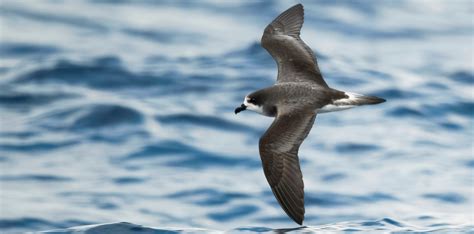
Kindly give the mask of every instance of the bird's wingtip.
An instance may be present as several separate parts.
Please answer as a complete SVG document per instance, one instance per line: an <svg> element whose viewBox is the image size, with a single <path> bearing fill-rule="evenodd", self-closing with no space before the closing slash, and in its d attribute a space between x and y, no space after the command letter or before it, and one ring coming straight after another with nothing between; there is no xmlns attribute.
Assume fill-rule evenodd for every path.
<svg viewBox="0 0 474 234"><path fill-rule="evenodd" d="M291 217L293 220L294 221L298 224L301 225L303 225L304 218L304 214L303 216L297 217Z"/></svg>

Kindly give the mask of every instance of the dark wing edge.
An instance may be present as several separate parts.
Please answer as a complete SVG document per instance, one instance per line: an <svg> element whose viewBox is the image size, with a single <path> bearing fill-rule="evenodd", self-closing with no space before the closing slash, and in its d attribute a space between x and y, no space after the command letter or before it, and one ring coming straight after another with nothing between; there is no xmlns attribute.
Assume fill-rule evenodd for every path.
<svg viewBox="0 0 474 234"><path fill-rule="evenodd" d="M276 199L287 215L300 225L303 223L305 210L304 203L304 184L299 162L298 151L301 144L309 133L315 120L316 113L302 113L297 114L277 116L265 134L260 138L259 147L262 164L266 178Z"/></svg>
<svg viewBox="0 0 474 234"><path fill-rule="evenodd" d="M301 29L304 21L304 9L302 4L298 4L291 7L282 13L273 20L271 24L266 27L271 27L281 33L295 38L299 38Z"/></svg>
<svg viewBox="0 0 474 234"><path fill-rule="evenodd" d="M297 4L282 13L276 18L266 27L260 43L272 56L278 65L278 75L277 82L311 81L325 87L328 87L322 76L317 63L317 60L310 47L303 42L300 37L300 33L304 20L304 12L303 5Z"/></svg>

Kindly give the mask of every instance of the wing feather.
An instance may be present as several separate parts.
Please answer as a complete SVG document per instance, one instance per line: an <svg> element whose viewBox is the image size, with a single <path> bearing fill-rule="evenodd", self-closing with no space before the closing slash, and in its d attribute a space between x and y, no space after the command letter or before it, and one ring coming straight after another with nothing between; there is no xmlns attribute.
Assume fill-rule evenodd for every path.
<svg viewBox="0 0 474 234"><path fill-rule="evenodd" d="M309 133L315 120L316 113L290 113L277 115L273 123L261 138L259 144L260 153L265 175L274 195L282 208L295 222L302 224L304 217L305 210L304 205L304 185L298 157L298 151L300 146Z"/></svg>
<svg viewBox="0 0 474 234"><path fill-rule="evenodd" d="M304 20L304 12L302 4L297 4L282 13L276 18L266 27L261 40L261 45L272 55L278 66L278 73L277 82L312 82L324 87L328 87L321 74L315 57L312 50L300 39L300 33Z"/></svg>

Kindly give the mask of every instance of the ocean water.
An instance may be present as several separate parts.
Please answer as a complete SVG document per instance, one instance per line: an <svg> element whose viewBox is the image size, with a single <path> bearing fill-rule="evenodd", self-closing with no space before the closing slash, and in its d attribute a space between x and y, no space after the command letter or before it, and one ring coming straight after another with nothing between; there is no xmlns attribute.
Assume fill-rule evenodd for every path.
<svg viewBox="0 0 474 234"><path fill-rule="evenodd" d="M235 116L233 111L248 93L273 84L276 76L276 64L259 43L264 27L282 11L298 2L294 1L169 1L129 0L29 1L1 0L0 5L0 232L7 233L54 230L58 233L81 231L90 233L123 232L155 233L231 231L236 232L308 231L391 231L474 232L474 158L473 154L474 4L470 0L436 1L329 1L302 1L305 7L305 22L301 37L315 52L327 83L336 89L380 96L387 99L386 103L339 112L318 115L312 131L299 150L306 191L306 227L300 228L287 217L274 198L263 174L258 153L258 139L273 120L248 111Z"/></svg>

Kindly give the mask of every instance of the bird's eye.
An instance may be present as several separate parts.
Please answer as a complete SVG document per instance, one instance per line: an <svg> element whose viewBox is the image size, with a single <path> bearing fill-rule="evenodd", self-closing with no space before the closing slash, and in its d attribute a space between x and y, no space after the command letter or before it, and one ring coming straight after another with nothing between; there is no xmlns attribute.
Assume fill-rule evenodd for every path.
<svg viewBox="0 0 474 234"><path fill-rule="evenodd" d="M254 98L250 98L249 102L255 104L256 103L256 99Z"/></svg>

